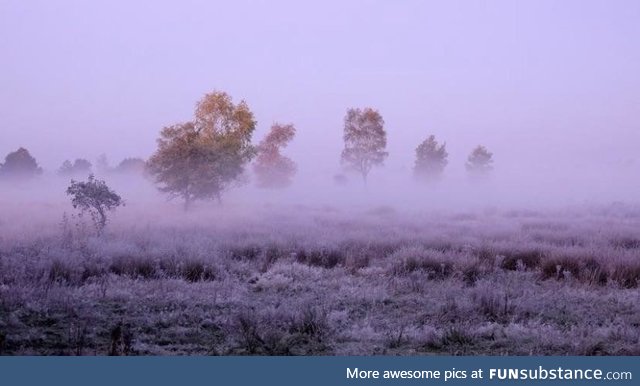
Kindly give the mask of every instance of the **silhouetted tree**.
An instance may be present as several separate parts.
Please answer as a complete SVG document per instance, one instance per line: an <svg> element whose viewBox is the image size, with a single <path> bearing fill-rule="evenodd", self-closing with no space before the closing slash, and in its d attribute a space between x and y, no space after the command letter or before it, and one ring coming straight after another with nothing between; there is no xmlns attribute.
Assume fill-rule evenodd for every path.
<svg viewBox="0 0 640 386"><path fill-rule="evenodd" d="M291 124L284 125L275 123L266 137L260 143L257 148L257 156L254 171L256 174L258 186L264 188L282 188L290 185L292 178L295 174L296 170L296 165L292 160L280 153L280 149L287 146L290 141L294 138L296 132L295 127Z"/></svg>
<svg viewBox="0 0 640 386"><path fill-rule="evenodd" d="M42 173L42 169L38 166L37 162L25 148L20 147L19 149L7 155L4 163L0 165L0 176L12 178L28 178L36 176Z"/></svg>
<svg viewBox="0 0 640 386"><path fill-rule="evenodd" d="M493 153L489 152L483 145L479 145L471 152L467 159L466 168L470 175L476 177L486 176L493 168Z"/></svg>
<svg viewBox="0 0 640 386"><path fill-rule="evenodd" d="M114 171L119 173L132 174L138 174L142 175L146 172L147 164L143 159L139 158L125 158L115 167Z"/></svg>
<svg viewBox="0 0 640 386"><path fill-rule="evenodd" d="M65 160L62 165L58 171L58 174L62 176L81 175L87 175L91 174L91 170L92 166L90 162L85 159L76 159L72 164L69 160Z"/></svg>
<svg viewBox="0 0 640 386"><path fill-rule="evenodd" d="M416 149L416 158L414 168L414 174L417 179L424 181L431 181L439 179L448 163L448 154L446 150L446 143L440 144L437 142L434 135L430 135L427 139L420 144Z"/></svg>
<svg viewBox="0 0 640 386"><path fill-rule="evenodd" d="M120 196L110 189L103 180L97 180L91 174L86 182L72 180L66 192L72 199L72 204L74 208L79 209L81 213L89 213L96 227L99 234L103 231L107 223L107 213L124 204Z"/></svg>
<svg viewBox="0 0 640 386"><path fill-rule="evenodd" d="M166 127L161 131L157 150L148 163L150 172L155 178L160 190L173 196L183 198L186 210L194 200L216 198L220 201L223 191L239 180L245 166L256 152L250 142L256 125L252 112L244 101L234 105L230 96L223 92L213 92L204 96L197 104L194 121Z"/></svg>
<svg viewBox="0 0 640 386"><path fill-rule="evenodd" d="M384 126L384 121L379 112L370 108L360 109L352 109L348 110L344 120L344 133L343 137L345 145L341 158L343 165L361 174L366 185L368 175L373 167L383 165L384 160L389 154L385 151L387 141Z"/></svg>

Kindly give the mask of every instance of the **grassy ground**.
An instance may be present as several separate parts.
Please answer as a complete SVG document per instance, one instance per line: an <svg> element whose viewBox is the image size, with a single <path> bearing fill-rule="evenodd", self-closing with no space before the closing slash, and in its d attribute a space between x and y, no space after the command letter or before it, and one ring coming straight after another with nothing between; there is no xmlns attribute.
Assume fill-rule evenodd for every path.
<svg viewBox="0 0 640 386"><path fill-rule="evenodd" d="M29 219L23 227L8 217L0 222L0 351L4 355L28 354L97 355L312 355L382 354L417 355L463 354L530 355L640 355L640 214L635 208L615 207L538 212L489 210L464 213L401 213L390 207L348 212L333 208L262 209L257 213L212 212L208 215L184 215L142 222L140 213L115 219L104 236L97 237L71 217L67 222Z"/></svg>

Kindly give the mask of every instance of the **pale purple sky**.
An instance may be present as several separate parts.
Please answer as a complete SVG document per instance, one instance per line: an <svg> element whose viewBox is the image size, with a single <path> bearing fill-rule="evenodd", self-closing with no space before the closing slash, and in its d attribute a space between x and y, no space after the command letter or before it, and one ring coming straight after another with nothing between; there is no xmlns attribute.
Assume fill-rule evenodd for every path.
<svg viewBox="0 0 640 386"><path fill-rule="evenodd" d="M86 157L92 161L102 152L114 163L127 156L147 157L153 152L157 135L162 126L190 119L195 102L205 93L216 89L227 91L237 100L246 99L259 121L258 141L273 121L294 122L299 133L289 152L304 167L338 170L343 115L348 107L372 106L379 109L386 121L389 138L389 168L410 168L416 145L431 132L448 143L451 166L460 170L468 151L480 142L495 152L497 168L516 170L527 167L550 168L560 161L569 168L584 168L592 151L607 165L638 169L640 161L640 1L379 1L46 1L0 1L0 156L21 146L27 147L46 169L56 169L65 158Z"/></svg>

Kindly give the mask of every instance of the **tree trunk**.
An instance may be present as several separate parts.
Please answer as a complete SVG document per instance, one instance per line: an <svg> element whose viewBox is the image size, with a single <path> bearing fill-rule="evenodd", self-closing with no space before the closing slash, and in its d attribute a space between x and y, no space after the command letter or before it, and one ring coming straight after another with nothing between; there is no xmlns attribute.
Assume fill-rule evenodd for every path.
<svg viewBox="0 0 640 386"><path fill-rule="evenodd" d="M106 225L107 220L106 215L102 209L103 208L98 208L99 219L98 226L98 234L101 235Z"/></svg>

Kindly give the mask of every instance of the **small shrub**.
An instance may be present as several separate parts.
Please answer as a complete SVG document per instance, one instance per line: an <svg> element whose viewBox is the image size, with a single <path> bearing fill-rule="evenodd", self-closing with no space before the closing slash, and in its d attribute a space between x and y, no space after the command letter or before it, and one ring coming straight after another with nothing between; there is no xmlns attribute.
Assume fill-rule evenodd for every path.
<svg viewBox="0 0 640 386"><path fill-rule="evenodd" d="M108 220L107 216L108 212L115 210L117 207L125 205L120 196L108 187L104 181L96 180L93 175L89 175L87 182L71 180L70 186L66 190L67 195L72 196L72 203L73 207L80 210L80 213L89 213L99 234L103 232Z"/></svg>
<svg viewBox="0 0 640 386"><path fill-rule="evenodd" d="M149 258L121 256L120 257L114 258L109 267L109 271L120 276L128 276L133 278L151 279L157 277L156 266L154 261Z"/></svg>
<svg viewBox="0 0 640 386"><path fill-rule="evenodd" d="M640 239L632 237L618 237L620 238L616 238L611 241L611 245L616 248L625 249L640 249Z"/></svg>
<svg viewBox="0 0 640 386"><path fill-rule="evenodd" d="M259 271L263 273L268 271L271 266L273 266L277 260L281 258L285 253L280 247L276 246L271 246L264 251L264 255L262 261L262 265Z"/></svg>
<svg viewBox="0 0 640 386"><path fill-rule="evenodd" d="M297 333L321 340L327 332L328 327L327 316L325 312L321 312L314 308L308 308L301 312L298 316L294 318L290 326L290 333Z"/></svg>
<svg viewBox="0 0 640 386"><path fill-rule="evenodd" d="M67 264L59 260L54 260L49 268L48 273L48 280L50 283L65 284L71 284L73 275L73 268Z"/></svg>
<svg viewBox="0 0 640 386"><path fill-rule="evenodd" d="M613 270L611 275L613 280L617 282L621 287L629 289L638 287L640 283L640 262L629 262L618 264Z"/></svg>
<svg viewBox="0 0 640 386"><path fill-rule="evenodd" d="M303 250L299 251L296 255L296 259L299 263L330 269L335 267L338 265L344 265L346 259L344 255L341 251L337 250L319 249L321 250L313 250L309 251Z"/></svg>
<svg viewBox="0 0 640 386"><path fill-rule="evenodd" d="M459 326L453 326L446 330L441 339L441 347L454 346L451 348L457 348L455 347L464 348L473 345L474 341L474 337L469 333Z"/></svg>
<svg viewBox="0 0 640 386"><path fill-rule="evenodd" d="M541 276L543 280L550 279L562 280L566 278L567 273L573 278L589 285L607 285L609 274L606 268L602 266L601 262L595 258L591 257L581 259L576 257L566 256L560 256L547 259L541 265Z"/></svg>
<svg viewBox="0 0 640 386"><path fill-rule="evenodd" d="M497 253L493 249L485 247L482 247L475 252L475 254L482 263L490 263L491 265L494 263Z"/></svg>
<svg viewBox="0 0 640 386"><path fill-rule="evenodd" d="M609 275L606 269L602 265L599 261L594 258L588 258L584 260L581 276L581 279L588 284L595 285L600 285L602 286L607 284Z"/></svg>
<svg viewBox="0 0 640 386"><path fill-rule="evenodd" d="M470 287L475 285L476 282L481 275L481 271L477 264L473 264L465 267L462 272L462 279L465 284Z"/></svg>
<svg viewBox="0 0 640 386"><path fill-rule="evenodd" d="M83 283L93 278L98 278L102 277L107 274L107 269L94 261L86 261L81 264L82 270L81 276L81 280Z"/></svg>
<svg viewBox="0 0 640 386"><path fill-rule="evenodd" d="M393 265L391 272L393 275L400 276L406 276L413 272L420 271L426 273L429 279L444 279L450 276L453 272L453 263L446 261L440 261L430 257L422 256L424 257L409 257Z"/></svg>
<svg viewBox="0 0 640 386"><path fill-rule="evenodd" d="M255 316L253 316L248 313L243 313L237 316L237 330L239 334L239 341L240 347L244 350L246 354L253 355L258 354L260 350L265 344L265 342L258 331L259 324L255 318Z"/></svg>
<svg viewBox="0 0 640 386"><path fill-rule="evenodd" d="M247 260L252 261L256 259L260 256L261 250L259 246L252 245L250 246L232 248L230 251L231 257L236 260Z"/></svg>
<svg viewBox="0 0 640 386"><path fill-rule="evenodd" d="M514 271L518 269L520 263L526 269L535 269L539 265L541 260L543 256L542 252L538 250L527 250L529 251L508 252L503 254L504 256L500 266L502 269Z"/></svg>
<svg viewBox="0 0 640 386"><path fill-rule="evenodd" d="M215 280L216 276L216 272L214 268L208 265L201 261L197 260L189 260L184 263L181 270L181 275L183 279L189 282L210 281Z"/></svg>

